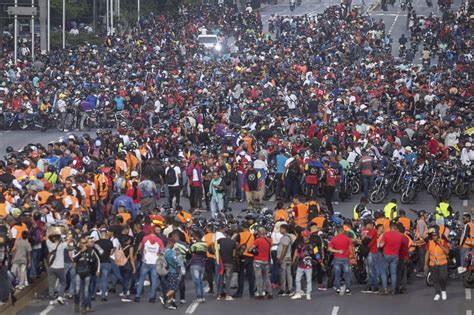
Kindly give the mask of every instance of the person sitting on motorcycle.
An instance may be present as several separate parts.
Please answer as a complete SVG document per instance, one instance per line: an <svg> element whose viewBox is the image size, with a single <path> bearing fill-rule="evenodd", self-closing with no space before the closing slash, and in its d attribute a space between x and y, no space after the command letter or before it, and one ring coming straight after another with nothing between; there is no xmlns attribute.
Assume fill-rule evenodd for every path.
<svg viewBox="0 0 474 315"><path fill-rule="evenodd" d="M405 36L405 34L402 34L401 37L400 36L398 43L399 41L400 46L402 46L406 47L406 42L407 44L408 40Z"/></svg>
<svg viewBox="0 0 474 315"><path fill-rule="evenodd" d="M367 210L368 198L364 196L363 195L360 199L360 202L356 205L354 207L353 212L353 216L355 221L359 220L361 214L366 210Z"/></svg>
<svg viewBox="0 0 474 315"><path fill-rule="evenodd" d="M86 100L84 100L80 102L78 106L80 117L80 127L79 125L80 130L83 130L84 128L84 124L89 114L94 110L95 110L95 105L92 103Z"/></svg>
<svg viewBox="0 0 474 315"><path fill-rule="evenodd" d="M446 198L441 198L436 208L436 213L435 217L436 221L436 224L440 225L444 225L445 224L444 220L450 216L454 211L449 202Z"/></svg>

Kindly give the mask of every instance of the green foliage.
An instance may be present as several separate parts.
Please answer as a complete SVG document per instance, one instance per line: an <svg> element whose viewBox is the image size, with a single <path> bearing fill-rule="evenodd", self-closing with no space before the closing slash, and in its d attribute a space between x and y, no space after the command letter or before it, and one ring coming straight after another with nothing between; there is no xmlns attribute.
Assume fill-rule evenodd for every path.
<svg viewBox="0 0 474 315"><path fill-rule="evenodd" d="M92 45L99 45L104 43L104 39L94 34L80 33L79 35L75 36L66 33L66 47L76 47L83 44L88 43ZM51 48L54 49L62 48L62 32L51 32Z"/></svg>

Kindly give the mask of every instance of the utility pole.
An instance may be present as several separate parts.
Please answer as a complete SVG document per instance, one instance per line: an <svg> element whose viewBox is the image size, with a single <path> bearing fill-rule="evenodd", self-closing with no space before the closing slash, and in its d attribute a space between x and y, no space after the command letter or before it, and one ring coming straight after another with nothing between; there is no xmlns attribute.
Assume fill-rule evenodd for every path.
<svg viewBox="0 0 474 315"><path fill-rule="evenodd" d="M40 46L41 52L42 54L46 53L47 49L47 0L38 0L39 12L40 34Z"/></svg>
<svg viewBox="0 0 474 315"><path fill-rule="evenodd" d="M31 18L31 53L32 61L34 61L35 57L35 26L34 15L32 15ZM34 7L34 0L31 0L31 5L33 9Z"/></svg>
<svg viewBox="0 0 474 315"><path fill-rule="evenodd" d="M51 5L50 1L52 0L47 0L47 39L48 37L47 44L47 51L50 52L51 43L50 42L51 30L50 23L51 19L50 14Z"/></svg>
<svg viewBox="0 0 474 315"><path fill-rule="evenodd" d="M18 51L18 17L16 14L14 17L14 62L16 65L18 53L17 49ZM16 7L18 7L18 0L15 0L14 5ZM1 31L3 32L3 30L0 30Z"/></svg>
<svg viewBox="0 0 474 315"><path fill-rule="evenodd" d="M97 0L93 0L93 26L94 32L97 32Z"/></svg>
<svg viewBox="0 0 474 315"><path fill-rule="evenodd" d="M65 49L66 32L66 28L65 23L66 23L65 14L66 16L65 9L65 0L63 0L62 7L62 49Z"/></svg>

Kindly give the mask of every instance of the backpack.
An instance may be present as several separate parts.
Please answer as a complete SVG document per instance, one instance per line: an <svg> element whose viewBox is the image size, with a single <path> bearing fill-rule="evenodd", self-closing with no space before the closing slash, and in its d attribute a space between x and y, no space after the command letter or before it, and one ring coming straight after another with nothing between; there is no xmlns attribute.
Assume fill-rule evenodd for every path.
<svg viewBox="0 0 474 315"><path fill-rule="evenodd" d="M171 185L175 184L177 180L176 171L175 173L174 167L169 167L169 168L166 174L166 184Z"/></svg>
<svg viewBox="0 0 474 315"><path fill-rule="evenodd" d="M162 253L158 253L158 255L156 263L156 270L159 276L166 276L169 272L168 264L166 260L166 259Z"/></svg>
<svg viewBox="0 0 474 315"><path fill-rule="evenodd" d="M131 246L129 245L122 249L122 248L117 249L114 253L115 258L115 262L117 266L121 267L126 265L129 257L126 256L124 252L127 249Z"/></svg>

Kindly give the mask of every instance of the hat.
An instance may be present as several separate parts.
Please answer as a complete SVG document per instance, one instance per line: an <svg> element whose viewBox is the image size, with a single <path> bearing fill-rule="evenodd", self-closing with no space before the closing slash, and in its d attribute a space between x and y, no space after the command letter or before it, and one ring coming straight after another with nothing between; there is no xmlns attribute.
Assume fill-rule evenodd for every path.
<svg viewBox="0 0 474 315"><path fill-rule="evenodd" d="M101 141L100 140L96 140L95 142L95 146L98 147L102 146L101 145Z"/></svg>
<svg viewBox="0 0 474 315"><path fill-rule="evenodd" d="M132 171L130 175L132 177L138 177L138 172L136 171Z"/></svg>
<svg viewBox="0 0 474 315"><path fill-rule="evenodd" d="M405 151L412 151L412 150L411 146L406 146L405 149Z"/></svg>

